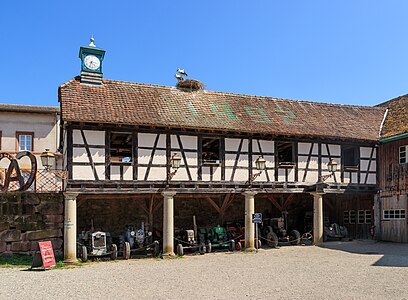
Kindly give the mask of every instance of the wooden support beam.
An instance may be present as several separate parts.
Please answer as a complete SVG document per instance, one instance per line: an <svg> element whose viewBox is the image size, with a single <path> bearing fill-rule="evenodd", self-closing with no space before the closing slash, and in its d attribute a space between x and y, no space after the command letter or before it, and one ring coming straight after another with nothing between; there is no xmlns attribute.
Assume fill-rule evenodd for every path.
<svg viewBox="0 0 408 300"><path fill-rule="evenodd" d="M290 194L286 200L284 202L282 208L285 212L286 211L288 206L293 202L295 194L294 196L294 194Z"/></svg>
<svg viewBox="0 0 408 300"><path fill-rule="evenodd" d="M206 197L207 200L219 214L223 213L221 211L221 209L215 202L211 197Z"/></svg>
<svg viewBox="0 0 408 300"><path fill-rule="evenodd" d="M277 208L278 208L278 209L281 213L283 210L282 206L280 205L272 195L267 195L267 199Z"/></svg>

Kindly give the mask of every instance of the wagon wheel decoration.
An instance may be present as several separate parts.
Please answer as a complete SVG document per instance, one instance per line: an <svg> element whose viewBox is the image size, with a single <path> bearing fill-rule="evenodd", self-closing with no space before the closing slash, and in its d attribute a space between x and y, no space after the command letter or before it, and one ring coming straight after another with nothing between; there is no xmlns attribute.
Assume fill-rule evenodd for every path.
<svg viewBox="0 0 408 300"><path fill-rule="evenodd" d="M0 191L7 191L9 188L11 182L17 181L20 187L15 191L24 191L30 188L33 183L35 179L35 175L37 171L37 164L35 156L31 152L27 151L23 151L18 153L14 158L13 155L6 153L0 153L0 161L5 158L9 160L10 162L6 172L3 185L0 182ZM28 179L25 181L18 163L18 160L26 156L29 158L31 163L31 168Z"/></svg>
<svg viewBox="0 0 408 300"><path fill-rule="evenodd" d="M306 232L302 235L301 239L303 244L307 245L311 245L312 244L312 240L313 236L312 236L311 232Z"/></svg>

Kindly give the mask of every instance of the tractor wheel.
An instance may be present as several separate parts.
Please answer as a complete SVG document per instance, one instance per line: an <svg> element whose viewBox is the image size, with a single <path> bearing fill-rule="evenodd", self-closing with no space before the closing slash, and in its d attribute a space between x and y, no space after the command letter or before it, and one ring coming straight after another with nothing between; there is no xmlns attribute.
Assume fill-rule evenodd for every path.
<svg viewBox="0 0 408 300"><path fill-rule="evenodd" d="M237 242L235 245L235 250L237 251L241 251L242 247L242 246L241 242Z"/></svg>
<svg viewBox="0 0 408 300"><path fill-rule="evenodd" d="M211 242L208 242L206 246L206 253L211 253L212 251L212 246Z"/></svg>
<svg viewBox="0 0 408 300"><path fill-rule="evenodd" d="M88 259L87 249L86 246L82 246L81 249L81 257L80 257L82 261L82 262L86 262Z"/></svg>
<svg viewBox="0 0 408 300"><path fill-rule="evenodd" d="M267 233L273 232L273 230L271 226L266 226L264 230L263 231L263 236L265 237L269 234Z"/></svg>
<svg viewBox="0 0 408 300"><path fill-rule="evenodd" d="M200 244L198 250L199 248L199 251L200 255L204 255L206 250L205 244Z"/></svg>
<svg viewBox="0 0 408 300"><path fill-rule="evenodd" d="M117 246L116 244L112 244L111 248L112 246L111 258L112 260L116 260L117 259L118 251Z"/></svg>
<svg viewBox="0 0 408 300"><path fill-rule="evenodd" d="M232 240L231 239L229 247L229 251L234 251L235 249L235 242L236 241Z"/></svg>
<svg viewBox="0 0 408 300"><path fill-rule="evenodd" d="M268 233L266 237L267 241L267 245L272 248L277 248L278 244L278 240L279 242L277 235L272 231Z"/></svg>
<svg viewBox="0 0 408 300"><path fill-rule="evenodd" d="M154 241L153 252L153 256L155 257L159 257L160 253L160 245L158 241Z"/></svg>
<svg viewBox="0 0 408 300"><path fill-rule="evenodd" d="M125 242L123 246L123 258L126 260L130 258L130 244L129 242Z"/></svg>
<svg viewBox="0 0 408 300"><path fill-rule="evenodd" d="M179 256L183 256L184 254L184 250L182 244L178 244L177 247L177 255Z"/></svg>
<svg viewBox="0 0 408 300"><path fill-rule="evenodd" d="M290 238L290 243L293 245L299 245L300 243L300 239L301 237L299 231L296 230L292 230L290 234L289 240Z"/></svg>
<svg viewBox="0 0 408 300"><path fill-rule="evenodd" d="M309 232L307 232L302 235L301 240L304 245L311 245L313 241L312 240L312 234Z"/></svg>

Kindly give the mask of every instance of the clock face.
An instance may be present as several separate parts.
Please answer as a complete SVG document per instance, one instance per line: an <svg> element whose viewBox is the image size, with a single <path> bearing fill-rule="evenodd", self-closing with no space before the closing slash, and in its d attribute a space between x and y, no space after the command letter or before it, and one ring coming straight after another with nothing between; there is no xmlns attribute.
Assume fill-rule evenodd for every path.
<svg viewBox="0 0 408 300"><path fill-rule="evenodd" d="M93 71L98 69L100 66L100 61L96 56L92 55L87 55L84 60L84 64L88 69L93 70Z"/></svg>

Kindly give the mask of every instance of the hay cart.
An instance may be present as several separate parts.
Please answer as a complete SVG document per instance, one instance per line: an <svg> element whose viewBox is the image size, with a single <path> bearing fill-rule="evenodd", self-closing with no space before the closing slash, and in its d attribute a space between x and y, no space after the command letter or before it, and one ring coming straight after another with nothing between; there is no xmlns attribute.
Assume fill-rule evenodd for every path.
<svg viewBox="0 0 408 300"><path fill-rule="evenodd" d="M238 222L234 224L236 225L227 225L227 229L235 243L235 250L238 251L242 250L245 246L245 227L242 226L241 223ZM257 248L259 250L262 246L261 240L255 238L254 241ZM260 236L259 233L258 236Z"/></svg>
<svg viewBox="0 0 408 300"><path fill-rule="evenodd" d="M116 244L113 244L110 234L108 232L96 231L97 232L89 231L83 231L79 234L77 243L78 249L78 253L82 261L85 262L90 258L100 258L109 257L113 260L116 260L118 251Z"/></svg>
<svg viewBox="0 0 408 300"><path fill-rule="evenodd" d="M122 251L124 259L128 259L132 257L132 256L137 257L158 257L160 254L160 246L159 241L156 240L152 232L145 229L144 222L141 223L141 228L135 230L135 226L127 226L125 233L120 237L121 241L120 246L121 244L120 250Z"/></svg>
<svg viewBox="0 0 408 300"><path fill-rule="evenodd" d="M282 216L278 218L265 219L263 224L262 231L262 236L266 239L266 243L270 248L275 248L279 245L299 245L301 240L300 232L294 229L289 232L287 222L287 212L282 212Z"/></svg>

